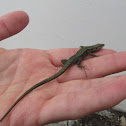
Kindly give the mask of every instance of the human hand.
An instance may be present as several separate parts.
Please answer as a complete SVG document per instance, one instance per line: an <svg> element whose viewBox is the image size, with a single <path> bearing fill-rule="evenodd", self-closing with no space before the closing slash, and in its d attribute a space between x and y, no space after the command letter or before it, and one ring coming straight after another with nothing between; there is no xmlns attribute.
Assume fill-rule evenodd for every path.
<svg viewBox="0 0 126 126"><path fill-rule="evenodd" d="M75 65L70 68L60 77L36 89L31 92L18 103L2 122L0 122L1 126L37 126L42 125L53 122L70 119L76 119L97 111L109 108L117 104L121 101L126 98L126 92L125 94L126 86L126 76L124 75L113 77L104 77L104 76L126 70L125 61L126 63L126 57L125 59L126 52L122 52L116 53L115 51L103 49L96 53L101 57L92 58L88 58L81 63L86 66L89 70L86 70L87 76L89 78L85 78L85 73L79 68ZM0 51L0 119L20 95L24 93L28 89L35 84L52 75L59 71L57 68L57 66L61 65L61 59L66 59L75 54L78 49L63 49L47 50L25 49L19 49L7 50L1 48ZM7 15L2 22L6 26L2 25L2 30L0 30L0 40L4 39L20 31L27 25L28 21L28 17L25 13L21 12L14 12ZM17 26L12 28L13 20Z"/></svg>

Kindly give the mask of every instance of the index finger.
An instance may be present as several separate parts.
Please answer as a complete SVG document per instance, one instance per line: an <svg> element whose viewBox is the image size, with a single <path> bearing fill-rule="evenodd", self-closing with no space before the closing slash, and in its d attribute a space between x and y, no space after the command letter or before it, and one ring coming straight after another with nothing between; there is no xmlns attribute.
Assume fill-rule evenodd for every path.
<svg viewBox="0 0 126 126"><path fill-rule="evenodd" d="M54 66L58 66L61 65L61 60L64 59L68 59L73 55L80 49L78 48L60 48L58 49L53 49L45 51L49 54L47 55L49 55L50 59L52 62ZM100 49L102 50L98 50L100 51L93 53L100 56L103 55L111 54L116 52L116 51L108 49ZM91 56L86 56L86 59L90 57Z"/></svg>

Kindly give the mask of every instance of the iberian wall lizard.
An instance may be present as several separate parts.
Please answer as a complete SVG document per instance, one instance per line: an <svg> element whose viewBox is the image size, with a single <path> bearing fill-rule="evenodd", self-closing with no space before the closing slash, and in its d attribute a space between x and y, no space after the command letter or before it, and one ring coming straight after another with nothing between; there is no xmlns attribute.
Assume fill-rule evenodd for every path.
<svg viewBox="0 0 126 126"><path fill-rule="evenodd" d="M36 84L30 88L15 101L15 102L9 109L5 114L0 120L0 122L3 120L14 107L15 105L29 93L33 90L42 85L45 84L50 81L55 79L64 73L71 65L76 64L77 64L78 67L82 67L84 66L80 65L81 62L84 57L85 56L89 55L94 56L98 56L92 53L95 52L101 49L104 45L105 44L95 44L97 45L87 46L81 46L79 50L78 49L77 53L72 56L68 59L61 60L61 61L63 64L63 66L61 70L55 74L48 78L43 80L43 81L40 82Z"/></svg>

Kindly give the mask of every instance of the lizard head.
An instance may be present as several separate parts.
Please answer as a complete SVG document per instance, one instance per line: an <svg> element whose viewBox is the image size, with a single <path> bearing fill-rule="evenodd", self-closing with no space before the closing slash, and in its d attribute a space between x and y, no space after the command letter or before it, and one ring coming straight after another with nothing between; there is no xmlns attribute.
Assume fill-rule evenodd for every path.
<svg viewBox="0 0 126 126"><path fill-rule="evenodd" d="M92 52L94 52L99 50L104 47L105 44L98 44L91 46L94 47L90 49L92 50L88 49Z"/></svg>

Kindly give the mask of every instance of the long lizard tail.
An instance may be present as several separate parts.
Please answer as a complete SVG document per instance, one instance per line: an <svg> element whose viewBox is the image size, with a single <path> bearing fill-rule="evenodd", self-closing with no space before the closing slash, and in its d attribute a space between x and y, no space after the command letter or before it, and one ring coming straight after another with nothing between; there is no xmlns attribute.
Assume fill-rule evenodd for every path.
<svg viewBox="0 0 126 126"><path fill-rule="evenodd" d="M44 80L36 84L30 88L15 101L15 102L5 114L0 120L0 122L4 119L15 106L18 102L22 99L33 90L42 85L46 83L51 81L52 80L53 80L58 77L62 74L67 70L67 67L63 67L60 71L48 78L47 78Z"/></svg>

